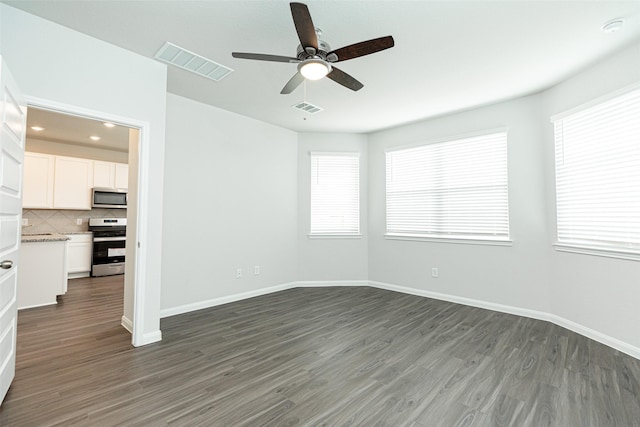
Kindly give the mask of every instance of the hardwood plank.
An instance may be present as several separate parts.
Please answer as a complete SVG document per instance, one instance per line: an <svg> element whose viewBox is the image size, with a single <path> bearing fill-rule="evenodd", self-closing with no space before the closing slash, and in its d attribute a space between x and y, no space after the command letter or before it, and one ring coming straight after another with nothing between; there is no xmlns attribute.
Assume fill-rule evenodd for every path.
<svg viewBox="0 0 640 427"><path fill-rule="evenodd" d="M166 425L241 426L376 425L385 426L593 426L640 426L640 361L547 322L367 287L293 289L161 320L163 342L140 348L131 347L129 334L120 326L123 286L121 277L74 280L58 305L19 312L16 378L0 410L0 426L155 426Z"/></svg>

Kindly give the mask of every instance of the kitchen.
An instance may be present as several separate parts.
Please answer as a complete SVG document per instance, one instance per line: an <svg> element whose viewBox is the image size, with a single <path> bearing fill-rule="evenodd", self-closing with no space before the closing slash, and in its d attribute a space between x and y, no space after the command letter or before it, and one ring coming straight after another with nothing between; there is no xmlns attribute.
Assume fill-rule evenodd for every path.
<svg viewBox="0 0 640 427"><path fill-rule="evenodd" d="M115 276L124 280L128 190L129 184L129 142L131 129L115 124L29 107L27 119L27 136L25 152L21 258L18 283L18 310L57 303L67 291L69 280L83 278L85 285L98 286L91 278L105 276Z"/></svg>

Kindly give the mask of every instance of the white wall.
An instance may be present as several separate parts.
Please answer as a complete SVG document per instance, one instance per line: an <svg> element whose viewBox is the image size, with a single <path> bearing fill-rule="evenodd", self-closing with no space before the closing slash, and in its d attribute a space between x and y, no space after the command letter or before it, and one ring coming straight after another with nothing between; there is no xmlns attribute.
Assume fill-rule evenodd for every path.
<svg viewBox="0 0 640 427"><path fill-rule="evenodd" d="M366 280L368 276L367 249L367 206L367 135L351 134L311 133L301 133L298 137L298 237L298 280L305 281L343 281ZM315 151L340 152L360 152L360 224L362 237L357 239L349 238L309 238L310 224L310 189L311 181L310 158L309 153Z"/></svg>
<svg viewBox="0 0 640 427"><path fill-rule="evenodd" d="M143 343L160 339L159 324L160 294L160 269L162 241L162 212L166 85L166 67L155 61L87 36L5 5L0 5L2 12L2 53L23 92L28 96L110 115L132 119L149 125L148 143L142 147L141 155L143 166L153 187L149 192L141 191L141 197L147 200L148 215L141 226L145 237L142 244L146 254L142 267L146 274L146 280L143 284L145 305L144 317L135 320L143 325Z"/></svg>
<svg viewBox="0 0 640 427"><path fill-rule="evenodd" d="M369 139L369 280L402 286L423 294L436 293L445 298L466 300L471 303L548 319L636 356L640 356L640 262L555 251L552 246L555 239L555 212L554 143L551 116L621 88L640 82L640 42L629 47L540 94L372 134ZM384 149L397 146L501 126L509 127L509 194L512 247L471 246L455 244L384 240L385 223L384 194L385 183ZM440 269L440 278L429 277L432 266Z"/></svg>
<svg viewBox="0 0 640 427"><path fill-rule="evenodd" d="M542 155L539 148L542 142L542 132L540 126L540 96L532 96L512 101L464 112L372 134L369 140L369 280L496 304L545 311L549 309L548 245ZM514 244L509 247L391 240L385 239L385 149L497 128L508 128L508 157L510 232ZM439 278L431 278L431 267L439 268Z"/></svg>
<svg viewBox="0 0 640 427"><path fill-rule="evenodd" d="M634 346L640 354L640 262L561 252L551 250L550 268L551 272L551 309L552 313L609 337ZM546 186L547 211L550 239L555 239L555 211L553 129L550 117L631 84L640 82L640 42L630 47L584 71L551 89L543 93L544 109L542 125L545 131L543 140L545 175L548 179Z"/></svg>
<svg viewBox="0 0 640 427"><path fill-rule="evenodd" d="M297 255L296 251L297 213L296 133L175 95L167 94L167 121L164 247L162 262L162 302L163 316L212 305L231 295L251 292L272 286L294 281L296 276ZM236 280L236 268L243 268L243 277ZM260 265L261 275L254 275L254 265Z"/></svg>
<svg viewBox="0 0 640 427"><path fill-rule="evenodd" d="M128 153L124 152L91 147L45 140L41 139L27 138L25 148L26 151L48 154L64 156L85 158L94 160L123 163L128 163Z"/></svg>

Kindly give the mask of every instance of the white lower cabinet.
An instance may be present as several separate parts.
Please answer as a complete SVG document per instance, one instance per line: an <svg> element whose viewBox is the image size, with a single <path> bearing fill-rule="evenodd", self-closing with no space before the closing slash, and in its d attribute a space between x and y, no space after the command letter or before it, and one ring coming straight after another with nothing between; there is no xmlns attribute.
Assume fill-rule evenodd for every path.
<svg viewBox="0 0 640 427"><path fill-rule="evenodd" d="M64 295L67 291L67 269L68 241L29 242L22 242L20 249L20 262L18 266L18 276L17 299L18 309L32 308L57 303L56 295Z"/></svg>
<svg viewBox="0 0 640 427"><path fill-rule="evenodd" d="M82 234L70 234L66 235L71 239L68 242L67 264L68 278L70 279L84 277L89 277L91 269L92 253L92 233L84 233Z"/></svg>

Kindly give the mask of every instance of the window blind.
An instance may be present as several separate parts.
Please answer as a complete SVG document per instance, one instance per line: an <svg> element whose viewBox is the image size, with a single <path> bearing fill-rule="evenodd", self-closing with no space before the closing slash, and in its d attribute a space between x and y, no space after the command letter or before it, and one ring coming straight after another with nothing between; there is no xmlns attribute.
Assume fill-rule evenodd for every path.
<svg viewBox="0 0 640 427"><path fill-rule="evenodd" d="M310 235L358 235L360 231L359 190L359 153L311 153L311 218Z"/></svg>
<svg viewBox="0 0 640 427"><path fill-rule="evenodd" d="M509 232L507 170L507 132L493 133L386 152L386 184L387 234L393 236L423 237L487 240L508 240Z"/></svg>
<svg viewBox="0 0 640 427"><path fill-rule="evenodd" d="M640 253L640 89L629 92L554 121L555 137L557 220L557 243L593 248L635 253Z"/></svg>

